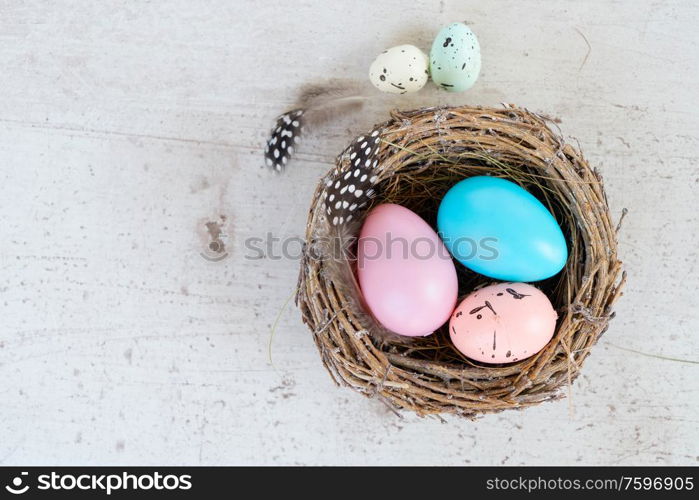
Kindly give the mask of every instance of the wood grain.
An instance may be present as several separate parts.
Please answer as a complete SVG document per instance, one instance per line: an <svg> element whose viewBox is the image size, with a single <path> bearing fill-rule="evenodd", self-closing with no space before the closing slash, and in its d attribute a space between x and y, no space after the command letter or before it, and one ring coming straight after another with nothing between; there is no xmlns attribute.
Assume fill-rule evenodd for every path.
<svg viewBox="0 0 699 500"><path fill-rule="evenodd" d="M0 288L1 464L639 464L696 464L699 460L697 364L667 360L625 350L697 361L699 202L698 5L690 1L414 1L311 2L179 1L167 2L0 2L0 222ZM477 422L397 417L380 403L335 387L322 367L310 336L293 307L282 309L295 286L298 263L295 259L252 258L245 239L301 236L314 185L350 138L386 117L388 110L435 104L497 104L503 100L560 118L562 131L578 140L588 159L603 172L613 212L630 209L621 236L621 254L630 278L615 321L590 358L567 400L485 418ZM468 20L481 42L484 69L477 85L465 94L449 95L429 85L418 94L395 97L374 93L364 112L313 133L284 177L273 176L263 167L262 146L273 118L291 104L300 85L333 76L364 81L373 56L388 46L408 42L427 49L440 26L456 20ZM225 258L211 261L209 221L222 229ZM270 328L280 310L281 316L269 361Z"/></svg>

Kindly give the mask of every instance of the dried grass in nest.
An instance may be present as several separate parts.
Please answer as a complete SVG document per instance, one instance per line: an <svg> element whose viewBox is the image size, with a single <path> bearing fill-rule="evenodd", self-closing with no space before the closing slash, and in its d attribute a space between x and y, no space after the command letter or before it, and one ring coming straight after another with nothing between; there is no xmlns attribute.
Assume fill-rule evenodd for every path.
<svg viewBox="0 0 699 500"><path fill-rule="evenodd" d="M437 207L444 193L459 180L476 175L490 175L510 179L536 196L549 208L561 226L569 244L569 259L563 271L554 277L535 284L547 294L559 314L556 332L547 346L533 357L508 365L484 365L464 357L451 344L446 325L429 337L396 341L371 335L366 312L353 305L358 303L327 270L327 262L306 253L301 268L297 300L304 322L310 327L323 362L335 381L372 397L377 397L397 409L411 410L421 415L447 413L473 418L485 413L522 408L559 397L578 375L585 360L613 317L612 307L626 281L617 253L616 228L612 221L600 175L588 165L582 155L549 127L550 120L520 108L507 106L503 109L466 107L430 108L394 113L382 126L379 156L382 167L374 204L389 202L400 204L418 213L435 227ZM306 237L308 243L328 228L321 202L326 182L320 182L310 208ZM457 263L460 297L493 280L477 274ZM337 165L342 173L347 166L347 159L339 156Z"/></svg>

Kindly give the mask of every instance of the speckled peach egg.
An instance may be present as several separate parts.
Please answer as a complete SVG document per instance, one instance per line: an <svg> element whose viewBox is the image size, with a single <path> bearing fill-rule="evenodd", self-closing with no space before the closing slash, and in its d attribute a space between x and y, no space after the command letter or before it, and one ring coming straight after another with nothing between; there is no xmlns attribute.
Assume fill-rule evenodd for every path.
<svg viewBox="0 0 699 500"><path fill-rule="evenodd" d="M545 294L533 286L525 283L500 283L482 288L471 293L462 301L451 316L449 329L451 339L455 347L466 356L477 361L494 364L511 363L530 357L545 347L552 337L556 328L557 315L551 303Z"/></svg>

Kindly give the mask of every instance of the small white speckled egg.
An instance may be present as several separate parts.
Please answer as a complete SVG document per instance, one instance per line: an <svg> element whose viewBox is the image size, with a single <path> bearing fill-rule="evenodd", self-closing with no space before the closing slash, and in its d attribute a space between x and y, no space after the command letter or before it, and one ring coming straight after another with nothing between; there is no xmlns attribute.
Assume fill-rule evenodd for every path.
<svg viewBox="0 0 699 500"><path fill-rule="evenodd" d="M412 45L400 45L388 49L379 55L371 65L369 73L370 80L375 87L384 92L403 94L420 90L427 82L429 75L429 59L420 49Z"/></svg>

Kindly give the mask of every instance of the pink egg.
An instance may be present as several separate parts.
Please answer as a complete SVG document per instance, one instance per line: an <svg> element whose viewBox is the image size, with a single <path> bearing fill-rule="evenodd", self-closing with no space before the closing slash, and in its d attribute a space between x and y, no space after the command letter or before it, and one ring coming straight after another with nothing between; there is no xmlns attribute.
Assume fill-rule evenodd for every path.
<svg viewBox="0 0 699 500"><path fill-rule="evenodd" d="M458 294L458 285L456 271L448 251L433 229L419 216L407 208L394 204L383 204L374 208L367 216L360 233L357 256L358 279L367 305L376 319L389 330L404 336L425 336L431 334L448 320L455 306Z"/></svg>
<svg viewBox="0 0 699 500"><path fill-rule="evenodd" d="M552 337L556 326L557 315L546 295L533 286L523 283L502 283L485 287L470 294L461 302L452 315L449 328L452 341L457 349L469 358L482 362L495 364L515 362L530 357L543 349Z"/></svg>

